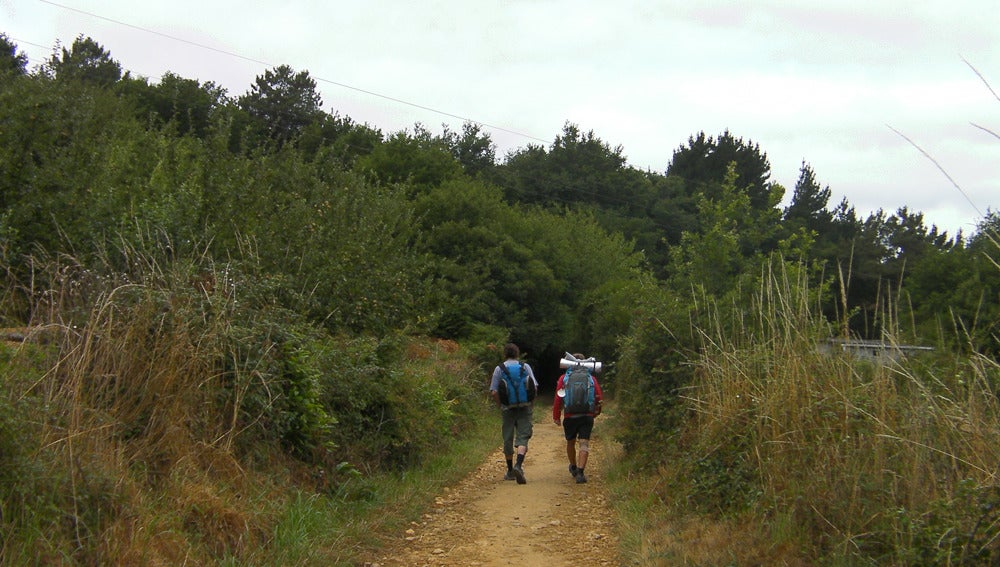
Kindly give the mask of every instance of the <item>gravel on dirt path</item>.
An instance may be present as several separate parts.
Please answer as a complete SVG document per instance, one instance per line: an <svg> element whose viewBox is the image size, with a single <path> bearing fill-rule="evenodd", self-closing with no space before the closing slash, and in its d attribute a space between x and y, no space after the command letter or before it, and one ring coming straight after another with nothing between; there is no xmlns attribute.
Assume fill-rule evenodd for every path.
<svg viewBox="0 0 1000 567"><path fill-rule="evenodd" d="M535 406L534 432L524 466L527 483L523 485L503 480L506 467L501 448L497 447L479 467L457 485L445 488L432 507L398 537L397 541L381 552L378 560L365 563L367 567L412 566L478 566L485 567L515 565L526 567L555 567L575 565L602 566L619 565L615 511L608 500L604 476L606 466L617 453L613 442L602 438L600 416L595 425L585 484L577 484L569 473L562 428L552 423L548 406ZM500 421L497 415L497 441L500 436Z"/></svg>

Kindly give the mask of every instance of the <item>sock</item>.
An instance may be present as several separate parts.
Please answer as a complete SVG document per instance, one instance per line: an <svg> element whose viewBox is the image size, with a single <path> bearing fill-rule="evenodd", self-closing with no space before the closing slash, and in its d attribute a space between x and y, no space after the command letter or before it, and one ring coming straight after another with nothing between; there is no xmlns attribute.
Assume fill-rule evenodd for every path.
<svg viewBox="0 0 1000 567"><path fill-rule="evenodd" d="M518 454L516 458L517 460L517 465L522 467L525 456L524 454Z"/></svg>
<svg viewBox="0 0 1000 567"><path fill-rule="evenodd" d="M512 463L512 459L506 459L507 470L510 471L511 471L513 467Z"/></svg>

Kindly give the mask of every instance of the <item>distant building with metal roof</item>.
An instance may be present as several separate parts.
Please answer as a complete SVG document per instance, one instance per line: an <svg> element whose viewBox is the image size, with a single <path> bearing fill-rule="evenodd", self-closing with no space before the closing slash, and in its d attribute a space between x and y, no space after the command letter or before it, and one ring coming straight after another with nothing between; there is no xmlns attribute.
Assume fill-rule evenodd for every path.
<svg viewBox="0 0 1000 567"><path fill-rule="evenodd" d="M822 351L829 353L845 353L855 358L883 362L895 361L907 355L916 353L934 351L933 347L909 345L902 345L891 342L872 340L861 340L829 339L820 345Z"/></svg>

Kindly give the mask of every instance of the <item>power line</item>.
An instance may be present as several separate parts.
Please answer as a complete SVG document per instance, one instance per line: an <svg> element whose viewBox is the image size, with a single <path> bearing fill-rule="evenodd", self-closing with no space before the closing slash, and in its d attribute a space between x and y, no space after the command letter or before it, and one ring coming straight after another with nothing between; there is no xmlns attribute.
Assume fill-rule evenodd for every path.
<svg viewBox="0 0 1000 567"><path fill-rule="evenodd" d="M13 37L10 37L11 40L18 44L18 46L23 45L30 45L42 49L49 49L50 47L17 38Z"/></svg>
<svg viewBox="0 0 1000 567"><path fill-rule="evenodd" d="M102 20L175 41L268 67L273 68L275 65L259 59L192 41L97 14L57 3L50 0L37 0L52 6ZM487 128L546 143L548 140L503 127L476 120L409 101L325 78L314 76L315 80L412 107L468 122Z"/></svg>

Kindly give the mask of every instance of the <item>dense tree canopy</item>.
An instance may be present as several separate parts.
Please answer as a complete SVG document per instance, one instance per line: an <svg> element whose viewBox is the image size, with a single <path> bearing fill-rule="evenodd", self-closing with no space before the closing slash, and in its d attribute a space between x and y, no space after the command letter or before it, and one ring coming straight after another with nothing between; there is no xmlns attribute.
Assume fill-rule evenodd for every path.
<svg viewBox="0 0 1000 567"><path fill-rule="evenodd" d="M357 159L355 169L369 176L373 181L384 184L409 183L423 188L436 186L462 175L463 167L449 147L446 140L433 136L422 124L416 124L412 133L405 131L396 132L382 143L374 147L370 153Z"/></svg>
<svg viewBox="0 0 1000 567"><path fill-rule="evenodd" d="M211 116L220 107L228 102L225 90L211 82L203 84L196 80L183 78L171 72L166 72L157 84L151 84L145 79L129 79L123 81L120 90L135 101L140 113L144 112L160 124L173 124L179 135L191 134L201 138L206 137L211 124Z"/></svg>
<svg viewBox="0 0 1000 567"><path fill-rule="evenodd" d="M488 328L505 329L535 352L556 352L577 336L612 350L628 327L620 301L597 294L633 293L647 277L680 293L697 284L712 294L730 293L767 257L776 253L811 263L823 286L833 279L843 291L820 299L827 316L856 335L876 338L888 330L884 304L904 292L914 304L914 334L950 304L966 328L981 314L960 282L985 277L969 249L976 240L951 239L904 206L892 215L879 211L861 219L846 200L830 208L831 188L822 186L813 168L804 161L787 207L778 209L785 189L770 180L770 163L760 147L726 130L716 138L699 131L674 151L664 174L629 167L623 150L568 122L549 147L529 144L497 161L495 146L483 126L472 123L436 134L421 125L388 134L343 115L326 113L310 73L283 65L263 72L244 95L232 101L219 86L166 73L157 83L129 76L98 42L82 36L30 76L14 44L3 35L4 83L2 177L3 232L7 249L26 253L34 247L98 254L100 241L141 222L157 227L178 251L209 242L212 253L223 257L253 241L268 270L299 282L286 296L301 310L356 332L412 325L450 337L472 336ZM606 307L607 335L576 316L583 305ZM944 265L954 265L946 277L933 276ZM587 234L590 240L573 241L568 234Z"/></svg>

